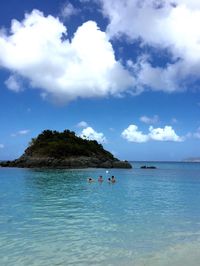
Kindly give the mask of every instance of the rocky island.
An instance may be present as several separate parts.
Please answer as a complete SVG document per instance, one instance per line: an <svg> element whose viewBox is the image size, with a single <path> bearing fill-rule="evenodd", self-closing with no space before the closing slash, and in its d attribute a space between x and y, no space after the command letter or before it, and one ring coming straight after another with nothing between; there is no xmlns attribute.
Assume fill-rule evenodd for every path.
<svg viewBox="0 0 200 266"><path fill-rule="evenodd" d="M68 169L73 168L91 168L89 167L98 168L132 168L131 164L127 161L121 161L116 158L109 152L105 150L101 144L94 140L90 140L84 139L75 135L75 133L69 130L65 130L62 132L47 130L45 130L35 138L32 139L28 147L22 156L15 160L2 162L1 161L0 166L5 167L37 168L64 168Z"/></svg>
<svg viewBox="0 0 200 266"><path fill-rule="evenodd" d="M156 167L154 166L148 166L144 165L139 168L144 169L156 169Z"/></svg>

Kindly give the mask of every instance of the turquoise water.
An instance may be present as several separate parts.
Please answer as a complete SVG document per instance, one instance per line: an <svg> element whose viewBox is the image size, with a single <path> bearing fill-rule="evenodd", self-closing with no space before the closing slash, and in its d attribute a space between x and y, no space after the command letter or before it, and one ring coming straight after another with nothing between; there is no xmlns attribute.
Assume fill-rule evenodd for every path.
<svg viewBox="0 0 200 266"><path fill-rule="evenodd" d="M144 170L139 168L144 163L133 163L134 168L130 170L110 170L108 175L104 169L70 170L40 170L0 168L0 266L47 265L109 265L160 266L165 265L198 266L200 259L200 163L149 163L149 165L155 165L159 168L155 170ZM106 178L115 174L118 183L112 184L105 182L101 184L95 182L90 184L85 180L89 176L96 178L101 174Z"/></svg>

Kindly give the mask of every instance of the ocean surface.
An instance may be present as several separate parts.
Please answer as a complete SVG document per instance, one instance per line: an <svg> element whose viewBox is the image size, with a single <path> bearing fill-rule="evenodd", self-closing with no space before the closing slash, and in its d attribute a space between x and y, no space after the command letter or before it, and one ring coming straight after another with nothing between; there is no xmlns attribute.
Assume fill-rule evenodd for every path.
<svg viewBox="0 0 200 266"><path fill-rule="evenodd" d="M133 169L129 170L123 169L110 169L108 173L103 169L67 170L38 170L7 168L0 168L0 266L28 266L81 265L86 265L161 266L200 266L200 163L155 163L133 162ZM103 175L105 181L101 184L97 182L87 183L87 177L91 176L96 179L99 175ZM140 169L140 166L145 164L158 166L155 170ZM110 175L115 175L117 180L116 184L108 184L107 179Z"/></svg>

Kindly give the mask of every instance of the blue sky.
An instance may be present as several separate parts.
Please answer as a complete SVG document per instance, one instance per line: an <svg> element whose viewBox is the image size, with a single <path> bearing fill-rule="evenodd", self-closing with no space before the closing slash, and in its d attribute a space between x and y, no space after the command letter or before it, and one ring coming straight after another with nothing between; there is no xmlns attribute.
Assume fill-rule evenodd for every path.
<svg viewBox="0 0 200 266"><path fill-rule="evenodd" d="M1 2L0 15L0 124L0 160L17 158L21 155L31 139L45 129L60 130L69 129L75 131L77 135L101 142L105 148L112 152L120 159L137 160L180 160L190 157L199 157L200 129L200 94L199 90L200 78L200 5L199 1L177 0L173 1L155 0L142 1L130 0L105 0L43 1L35 0L25 1L9 0Z"/></svg>

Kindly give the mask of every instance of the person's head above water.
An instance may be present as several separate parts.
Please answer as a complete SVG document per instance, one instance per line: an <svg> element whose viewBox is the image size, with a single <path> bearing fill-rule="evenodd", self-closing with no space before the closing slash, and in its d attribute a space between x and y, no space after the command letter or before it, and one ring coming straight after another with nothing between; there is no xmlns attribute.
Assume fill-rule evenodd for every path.
<svg viewBox="0 0 200 266"><path fill-rule="evenodd" d="M98 181L102 181L101 182L103 181L103 177L100 175L98 179Z"/></svg>
<svg viewBox="0 0 200 266"><path fill-rule="evenodd" d="M114 183L116 182L116 180L114 176L111 177L111 182Z"/></svg>

